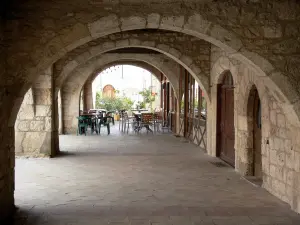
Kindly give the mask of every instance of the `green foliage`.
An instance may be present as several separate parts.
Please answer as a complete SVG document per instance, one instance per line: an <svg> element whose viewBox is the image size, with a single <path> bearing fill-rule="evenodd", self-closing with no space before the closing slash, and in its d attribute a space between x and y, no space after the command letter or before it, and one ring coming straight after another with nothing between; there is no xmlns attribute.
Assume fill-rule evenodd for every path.
<svg viewBox="0 0 300 225"><path fill-rule="evenodd" d="M139 101L137 105L138 110L139 109L142 109L146 107L146 103L144 102Z"/></svg>
<svg viewBox="0 0 300 225"><path fill-rule="evenodd" d="M156 98L157 93L156 92L153 96L151 88L147 88L149 89L142 89L144 90L138 93L143 97L143 102L139 102L138 105L139 109L146 108L146 104L150 104L150 105L152 109L152 102L154 102Z"/></svg>
<svg viewBox="0 0 300 225"><path fill-rule="evenodd" d="M101 92L96 92L96 98L95 107L98 109L102 107L100 107L101 97Z"/></svg>
<svg viewBox="0 0 300 225"><path fill-rule="evenodd" d="M100 109L101 108L111 111L117 110L119 111L124 109L127 110L131 109L134 103L132 100L126 97L114 96L116 97L108 97L104 96L102 97L100 92L97 92L96 95L96 108Z"/></svg>
<svg viewBox="0 0 300 225"><path fill-rule="evenodd" d="M144 100L142 101L146 104L149 104L155 101L156 95L157 94L153 95L152 96L152 92L150 88L149 89L145 89L142 91L138 93L143 97Z"/></svg>
<svg viewBox="0 0 300 225"><path fill-rule="evenodd" d="M123 107L121 108L127 110L131 109L134 103L135 102L130 99L131 98L125 97L121 97L122 102L123 106L122 104Z"/></svg>

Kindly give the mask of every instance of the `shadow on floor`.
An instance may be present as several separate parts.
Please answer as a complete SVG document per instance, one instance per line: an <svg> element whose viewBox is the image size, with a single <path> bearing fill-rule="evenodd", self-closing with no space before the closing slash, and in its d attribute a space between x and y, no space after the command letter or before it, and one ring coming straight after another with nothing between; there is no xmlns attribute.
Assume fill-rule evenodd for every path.
<svg viewBox="0 0 300 225"><path fill-rule="evenodd" d="M54 157L57 158L64 158L65 157L74 156L78 155L78 152L63 151L61 151L58 153L59 154Z"/></svg>

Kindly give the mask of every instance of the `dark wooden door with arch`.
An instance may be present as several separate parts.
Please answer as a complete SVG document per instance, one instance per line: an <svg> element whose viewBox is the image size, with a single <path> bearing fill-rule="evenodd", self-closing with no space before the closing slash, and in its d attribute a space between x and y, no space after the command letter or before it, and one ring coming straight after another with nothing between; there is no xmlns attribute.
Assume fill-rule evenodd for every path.
<svg viewBox="0 0 300 225"><path fill-rule="evenodd" d="M234 88L232 75L228 71L224 76L222 83L218 85L218 89L217 118L217 150L218 156L223 160L229 164L234 167L235 165L235 152L234 145L235 141L234 118Z"/></svg>

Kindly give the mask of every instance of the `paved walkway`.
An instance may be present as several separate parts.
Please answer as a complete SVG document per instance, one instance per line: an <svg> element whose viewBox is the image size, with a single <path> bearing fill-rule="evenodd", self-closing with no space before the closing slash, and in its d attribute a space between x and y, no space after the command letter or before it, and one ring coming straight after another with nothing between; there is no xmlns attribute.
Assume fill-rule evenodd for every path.
<svg viewBox="0 0 300 225"><path fill-rule="evenodd" d="M16 159L16 205L20 207L15 224L72 225L102 225L106 224L121 225L171 225L259 225L295 225L300 224L300 216L290 211L289 207L263 189L254 186L245 181L231 167L218 167L211 163L220 161L206 155L197 147L168 134L158 135L145 134L139 135L119 135L117 129L112 129L112 135L94 136L60 136L61 150L65 152L61 157L50 159Z"/></svg>

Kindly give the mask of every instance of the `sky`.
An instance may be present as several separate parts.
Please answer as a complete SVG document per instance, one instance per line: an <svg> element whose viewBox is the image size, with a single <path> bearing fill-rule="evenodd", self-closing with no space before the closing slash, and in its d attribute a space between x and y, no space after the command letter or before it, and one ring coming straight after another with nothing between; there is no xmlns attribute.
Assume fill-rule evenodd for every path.
<svg viewBox="0 0 300 225"><path fill-rule="evenodd" d="M153 92L160 93L160 81L148 71L140 67L128 65L123 65L123 79L122 76L122 65L117 66L111 67L105 70L98 74L94 81L92 85L93 93L93 100L95 105L96 96L96 92L102 90L104 86L108 84L112 85L115 89L120 91L120 94L130 98L132 100L137 104L137 102L142 101L142 96L138 93L145 88L149 88L152 84L153 88ZM153 104L155 106L160 104L160 97L158 96ZM152 77L152 82L150 81Z"/></svg>
<svg viewBox="0 0 300 225"><path fill-rule="evenodd" d="M105 85L110 84L116 89L121 91L121 90L129 88L135 88L141 90L144 88L148 88L151 84L151 73L148 71L139 67L128 65L123 65L123 80L122 77L122 65L118 65L120 66L111 67L105 70L99 74L96 78L93 83L93 93L96 89L97 91L104 87Z"/></svg>

